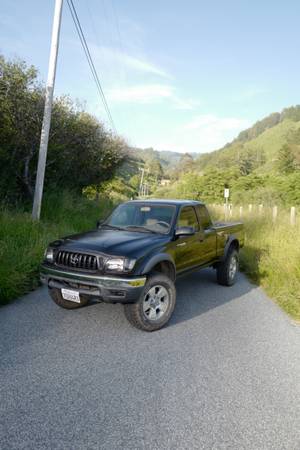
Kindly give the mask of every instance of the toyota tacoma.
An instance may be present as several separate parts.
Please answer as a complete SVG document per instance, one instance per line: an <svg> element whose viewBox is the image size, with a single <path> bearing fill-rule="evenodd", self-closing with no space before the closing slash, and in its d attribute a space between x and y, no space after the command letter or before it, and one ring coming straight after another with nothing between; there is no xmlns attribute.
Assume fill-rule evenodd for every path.
<svg viewBox="0 0 300 450"><path fill-rule="evenodd" d="M235 283L239 262L239 251L244 243L244 231L242 223L213 223L205 205L199 201L177 200L134 200L118 205L106 220L97 223L97 228L91 231L62 238L51 243L47 249L41 267L41 281L47 285L51 296L55 303L64 308L73 309L85 305L91 299L104 302L124 304L125 314L130 323L143 330L150 331L158 330L168 322L174 310L176 299L175 281L178 276L209 266L216 269L217 280L221 285L230 286Z"/></svg>

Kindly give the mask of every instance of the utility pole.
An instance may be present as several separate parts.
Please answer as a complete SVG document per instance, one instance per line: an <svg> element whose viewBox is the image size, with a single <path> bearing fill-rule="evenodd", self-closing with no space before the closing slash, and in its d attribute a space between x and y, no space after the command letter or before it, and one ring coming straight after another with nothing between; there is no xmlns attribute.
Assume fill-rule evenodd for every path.
<svg viewBox="0 0 300 450"><path fill-rule="evenodd" d="M139 197L142 197L140 196L145 195L144 180L145 171L148 175L149 171L149 169L145 169L143 166L143 168L139 168L139 169L141 172L141 178L139 190Z"/></svg>
<svg viewBox="0 0 300 450"><path fill-rule="evenodd" d="M51 46L48 71L48 77L46 87L44 112L41 133L39 153L38 164L35 188L32 214L33 220L39 220L43 193L44 180L48 145L51 117L55 79L60 30L63 0L55 0L55 6L52 30Z"/></svg>
<svg viewBox="0 0 300 450"><path fill-rule="evenodd" d="M143 182L145 169L143 168L139 168L139 170L140 170L142 174L141 173L141 178L139 190L139 197L141 197L143 189Z"/></svg>

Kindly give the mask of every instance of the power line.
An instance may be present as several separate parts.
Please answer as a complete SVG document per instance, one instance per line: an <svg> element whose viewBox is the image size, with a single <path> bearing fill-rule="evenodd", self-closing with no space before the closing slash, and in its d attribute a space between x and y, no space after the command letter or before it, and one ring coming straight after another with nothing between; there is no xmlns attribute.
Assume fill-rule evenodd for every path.
<svg viewBox="0 0 300 450"><path fill-rule="evenodd" d="M117 131L106 99L94 64L86 39L81 26L79 18L74 5L73 0L67 0L68 5L70 10L73 21L81 43L95 82L100 96L113 130L116 134Z"/></svg>
<svg viewBox="0 0 300 450"><path fill-rule="evenodd" d="M112 127L116 134L116 128L105 97L95 66L92 59L88 45L81 26L79 18L74 5L73 0L67 0L68 4L74 24L84 51L96 85L102 101L108 117L110 121Z"/></svg>

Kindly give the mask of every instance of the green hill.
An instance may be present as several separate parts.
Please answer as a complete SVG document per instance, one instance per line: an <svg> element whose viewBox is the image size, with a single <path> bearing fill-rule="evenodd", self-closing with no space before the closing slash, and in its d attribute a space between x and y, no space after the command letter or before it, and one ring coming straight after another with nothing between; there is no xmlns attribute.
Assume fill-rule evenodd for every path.
<svg viewBox="0 0 300 450"><path fill-rule="evenodd" d="M194 161L191 157L188 162L182 157L174 170L169 172L173 181L168 189L160 188L155 192L158 196L199 198L211 203L223 201L224 186L229 186L231 193L231 201L235 203L274 204L287 206L300 204L300 106L285 109L280 113L275 113L256 123L250 128L240 133L238 137L221 149L208 153L199 155Z"/></svg>
<svg viewBox="0 0 300 450"><path fill-rule="evenodd" d="M196 161L199 170L204 170L209 167L226 168L237 166L242 166L247 160L252 170L258 170L258 172L267 172L276 170L276 163L281 148L286 144L292 147L300 145L300 106L299 106L284 109L281 113L274 113L253 125L254 126L240 133L238 137L231 143L219 150L200 155ZM292 148L296 158L298 149Z"/></svg>
<svg viewBox="0 0 300 450"><path fill-rule="evenodd" d="M226 168L237 164L245 158L257 163L261 171L266 171L273 170L278 157L278 153L284 144L289 143L298 144L298 132L300 132L300 122L294 122L289 119L287 119L275 126L265 131L255 138L245 143L235 141L222 149L206 154L200 155L196 161L200 169L204 170L205 168L210 167Z"/></svg>

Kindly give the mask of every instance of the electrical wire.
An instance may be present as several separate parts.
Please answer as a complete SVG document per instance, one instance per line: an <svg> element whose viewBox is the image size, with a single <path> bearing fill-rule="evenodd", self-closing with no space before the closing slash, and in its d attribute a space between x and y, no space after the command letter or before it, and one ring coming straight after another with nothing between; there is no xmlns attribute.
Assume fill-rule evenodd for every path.
<svg viewBox="0 0 300 450"><path fill-rule="evenodd" d="M101 99L103 103L106 112L112 127L113 131L117 134L117 132L110 110L102 88L91 54L84 34L80 22L76 9L74 5L73 0L67 0L67 1L72 18L77 32L82 46L88 62L90 68L95 82Z"/></svg>

